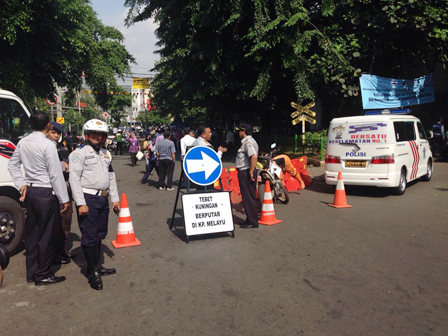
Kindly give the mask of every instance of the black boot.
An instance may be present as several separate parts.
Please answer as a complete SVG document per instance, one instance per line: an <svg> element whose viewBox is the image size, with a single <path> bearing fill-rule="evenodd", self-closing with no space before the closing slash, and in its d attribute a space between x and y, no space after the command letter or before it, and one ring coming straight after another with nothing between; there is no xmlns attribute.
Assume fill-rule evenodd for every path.
<svg viewBox="0 0 448 336"><path fill-rule="evenodd" d="M82 246L83 251L87 262L87 270L88 280L92 289L99 290L103 290L103 285L101 277L100 268L98 261L97 249L96 246L91 247L87 246Z"/></svg>
<svg viewBox="0 0 448 336"><path fill-rule="evenodd" d="M97 244L96 246L98 255L98 263L100 270L101 275L104 276L111 275L116 273L116 269L114 268L104 268L101 264L101 250L102 240L100 240Z"/></svg>

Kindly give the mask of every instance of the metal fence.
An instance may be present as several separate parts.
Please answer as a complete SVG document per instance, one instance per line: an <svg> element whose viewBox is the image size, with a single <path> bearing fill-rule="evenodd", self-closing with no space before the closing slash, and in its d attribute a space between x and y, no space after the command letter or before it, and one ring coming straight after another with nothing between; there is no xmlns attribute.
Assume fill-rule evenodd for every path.
<svg viewBox="0 0 448 336"><path fill-rule="evenodd" d="M261 137L260 142L260 148L267 150L269 149L271 144L275 142L278 150L287 154L292 155L290 154L312 157L320 157L320 161L324 159L324 152L326 148L327 137L323 135L317 136L311 133L307 133L304 140L302 139L302 135L277 135L269 137Z"/></svg>

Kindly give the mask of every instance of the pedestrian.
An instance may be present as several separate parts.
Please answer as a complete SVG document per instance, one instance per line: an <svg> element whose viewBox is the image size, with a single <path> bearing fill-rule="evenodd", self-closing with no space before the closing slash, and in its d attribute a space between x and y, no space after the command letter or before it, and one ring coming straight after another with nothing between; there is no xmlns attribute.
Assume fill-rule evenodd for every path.
<svg viewBox="0 0 448 336"><path fill-rule="evenodd" d="M146 162L147 160L146 167L146 171L142 178L142 179L138 181L143 184L147 183L147 180L150 175L152 175L152 170L153 172L154 168L159 176L159 168L156 164L157 162L157 157L154 151L155 151L155 138L151 139L151 135L148 135L147 139L144 143L143 149L145 150Z"/></svg>
<svg viewBox="0 0 448 336"><path fill-rule="evenodd" d="M241 140L241 146L237 153L235 166L238 172L238 179L242 197L243 204L247 217L244 223L241 224L240 228L258 228L258 221L256 191L257 176L256 167L258 156L258 144L252 136L253 129L251 125L243 122L237 129L239 132L239 136Z"/></svg>
<svg viewBox="0 0 448 336"><path fill-rule="evenodd" d="M120 129L117 130L116 139L117 143L115 151L115 155L118 155L118 152L120 152L120 155L123 155L123 137L122 130Z"/></svg>
<svg viewBox="0 0 448 336"><path fill-rule="evenodd" d="M81 244L87 264L87 276L92 289L101 290L103 285L101 276L116 274L115 268L106 269L101 264L101 250L102 240L106 237L108 230L109 207L108 194L110 194L112 203L112 209L120 210L119 199L115 175L112 165L110 152L101 147L105 142L107 137L107 124L97 119L90 119L83 127L83 136L86 144L69 155L70 184L77 209L78 222L81 233Z"/></svg>
<svg viewBox="0 0 448 336"><path fill-rule="evenodd" d="M183 161L187 151L187 148L192 146L196 139L194 138L195 130L192 128L184 128L183 133L185 134L184 135L180 141L181 153L181 160Z"/></svg>
<svg viewBox="0 0 448 336"><path fill-rule="evenodd" d="M25 201L27 212L25 231L26 264L27 282L34 282L36 286L54 284L66 280L64 276L57 277L52 273L51 268L54 262L53 233L60 225L60 219L61 213L65 212L69 205L69 198L63 176L56 148L53 143L46 136L50 128L49 116L43 111L35 111L30 118L30 125L33 131L30 135L20 140L8 164L8 169L13 179L15 186L20 190L21 194L19 201ZM25 173L25 177L22 176L21 164ZM61 211L59 203L64 204Z"/></svg>
<svg viewBox="0 0 448 336"><path fill-rule="evenodd" d="M433 139L434 149L434 156L437 150L438 153L441 158L443 156L444 148L445 132L442 118L439 118L437 122L432 125L433 135L434 141Z"/></svg>
<svg viewBox="0 0 448 336"><path fill-rule="evenodd" d="M170 191L174 190L172 183L175 165L175 156L176 150L173 141L169 140L170 135L170 131L164 131L164 139L163 139L156 143L155 150L159 163L159 190L166 190ZM167 182L165 185L165 178L167 178Z"/></svg>
<svg viewBox="0 0 448 336"><path fill-rule="evenodd" d="M69 205L67 209L61 216L61 226L55 233L55 263L66 264L70 263L70 258L74 258L75 255L66 250L65 245L68 239L71 229L73 209L73 202L69 186L69 181L68 150L60 141L63 130L62 125L52 121L50 130L48 132L47 137L54 142L58 152L58 155L69 197Z"/></svg>
<svg viewBox="0 0 448 336"><path fill-rule="evenodd" d="M135 135L134 133L131 133L129 137L126 138L126 140L129 144L129 152L131 156L131 166L134 167L136 166L137 160L136 155L140 150L140 145L139 141Z"/></svg>
<svg viewBox="0 0 448 336"><path fill-rule="evenodd" d="M196 139L194 138L195 130L192 128L187 128L189 127L183 129L184 136L181 138L180 143L181 152L182 172L182 186L183 188L187 187L187 177L184 171L183 170L183 161L189 147L192 147Z"/></svg>

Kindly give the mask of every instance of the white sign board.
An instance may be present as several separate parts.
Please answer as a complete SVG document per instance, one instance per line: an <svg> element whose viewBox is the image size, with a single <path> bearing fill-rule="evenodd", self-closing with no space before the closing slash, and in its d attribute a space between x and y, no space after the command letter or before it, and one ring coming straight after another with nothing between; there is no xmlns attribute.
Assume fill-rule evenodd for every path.
<svg viewBox="0 0 448 336"><path fill-rule="evenodd" d="M184 215L186 234L188 236L200 235L205 234L234 231L234 226L230 200L230 192L213 192L210 193L186 194L182 195L182 200Z"/></svg>

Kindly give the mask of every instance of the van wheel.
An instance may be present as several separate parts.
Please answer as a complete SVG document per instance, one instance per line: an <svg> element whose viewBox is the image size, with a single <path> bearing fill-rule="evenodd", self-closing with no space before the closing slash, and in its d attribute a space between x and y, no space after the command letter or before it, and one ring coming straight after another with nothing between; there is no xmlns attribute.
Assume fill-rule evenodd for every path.
<svg viewBox="0 0 448 336"><path fill-rule="evenodd" d="M432 177L433 169L433 164L431 159L429 159L427 165L427 174L421 177L422 180L425 181L430 181Z"/></svg>
<svg viewBox="0 0 448 336"><path fill-rule="evenodd" d="M396 195L402 195L405 193L406 187L406 172L403 168L401 171L400 178L398 186L393 189L393 193Z"/></svg>
<svg viewBox="0 0 448 336"><path fill-rule="evenodd" d="M19 247L22 242L24 233L25 220L25 216L23 211L19 203L12 199L8 197L0 196L0 244L5 245L10 255L13 255Z"/></svg>

